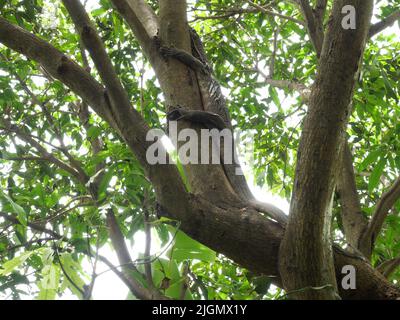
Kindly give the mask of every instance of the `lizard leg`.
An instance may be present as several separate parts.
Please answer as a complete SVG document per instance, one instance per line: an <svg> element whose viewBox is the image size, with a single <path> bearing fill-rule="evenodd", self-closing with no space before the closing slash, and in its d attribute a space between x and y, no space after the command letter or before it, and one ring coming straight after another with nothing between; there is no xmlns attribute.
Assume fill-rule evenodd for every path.
<svg viewBox="0 0 400 320"><path fill-rule="evenodd" d="M183 50L172 47L162 46L160 48L160 53L163 57L167 58L170 57L175 59L179 61L194 70L197 71L204 72L202 73L208 74L210 71L209 67L202 62L198 59L189 53Z"/></svg>

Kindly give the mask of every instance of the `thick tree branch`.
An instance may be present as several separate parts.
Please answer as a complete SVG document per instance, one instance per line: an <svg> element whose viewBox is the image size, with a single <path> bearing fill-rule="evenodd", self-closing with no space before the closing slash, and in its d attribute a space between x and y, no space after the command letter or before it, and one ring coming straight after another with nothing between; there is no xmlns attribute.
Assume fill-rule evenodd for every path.
<svg viewBox="0 0 400 320"><path fill-rule="evenodd" d="M373 9L373 0L336 0L334 4L332 14L322 49L319 69L310 100L308 114L305 121L298 151L296 171L290 210L289 220L280 252L280 269L285 289L293 291L309 287L331 286L331 290L308 291L298 291L293 297L299 299L336 299L334 273L331 246L331 209L339 159L339 153L348 119L355 83L364 49ZM341 23L342 19L342 8L346 5L353 5L356 10L357 28L353 30L343 30ZM309 2L300 0L308 21L312 21Z"/></svg>
<svg viewBox="0 0 400 320"><path fill-rule="evenodd" d="M93 155L97 155L103 148L104 144L100 136L93 137L89 137L89 131L91 127L89 122L90 118L89 107L85 101L82 101L77 107L75 104L76 110L75 110L82 125L85 129L88 136L89 141L91 145ZM80 50L82 58L84 70L90 70L89 64L83 43L81 39L80 44ZM104 161L96 165L96 177L94 183L99 184L104 174L98 174L105 166Z"/></svg>
<svg viewBox="0 0 400 320"><path fill-rule="evenodd" d="M121 15L126 21L131 28L133 32L138 40L142 49L144 50L145 54L149 57L154 54L153 45L153 38L157 35L159 28L159 24L158 19L154 12L147 3L143 0L111 0L111 1Z"/></svg>
<svg viewBox="0 0 400 320"><path fill-rule="evenodd" d="M316 51L318 57L320 56L322 49L324 34L323 26L321 20L317 19L311 6L310 5L309 0L297 0L303 13L306 23L309 35L312 43Z"/></svg>
<svg viewBox="0 0 400 320"><path fill-rule="evenodd" d="M180 207L182 203L176 203L176 192L180 195L186 195L185 188L180 178L179 172L174 165L150 165L146 158L146 152L148 148L153 142L147 141L146 136L149 129L147 125L136 111L132 109L123 110L128 112L114 116L109 103L106 92L102 86L97 82L82 68L74 62L67 58L63 53L56 49L45 41L0 17L0 42L14 50L38 62L55 78L63 82L82 98L125 139L126 143L135 154L151 180L156 190L159 201L164 202L172 207ZM116 120L122 121L117 125Z"/></svg>
<svg viewBox="0 0 400 320"><path fill-rule="evenodd" d="M148 129L141 116L133 107L124 88L123 87L117 75L110 59L104 47L103 43L90 20L83 6L79 0L62 0L72 18L85 46L88 50L95 64L101 78L107 89L104 94L112 114L113 118L125 138L127 135L135 137L140 136L145 142L145 136ZM142 164L147 163L144 154L139 154ZM137 130L131 130L130 127L137 127Z"/></svg>
<svg viewBox="0 0 400 320"><path fill-rule="evenodd" d="M282 287L281 276L278 267L278 256L280 244L283 238L284 228L277 223L267 219L250 208L240 210L233 208L223 208L215 206L204 199L197 197L192 197L190 215L182 216L178 215L174 212L168 212L160 208L159 215L182 221L180 228L190 236L216 251L225 255L244 267L255 272L270 276L274 284ZM340 285L342 278L341 269L346 265L354 265L357 270L357 290L340 290L340 296L344 299L395 299L400 297L400 291L391 284L378 272L371 267L365 260L353 255L347 254L342 250L334 250L335 266L338 284Z"/></svg>
<svg viewBox="0 0 400 320"><path fill-rule="evenodd" d="M104 47L103 43L90 20L83 6L79 0L63 0L64 5L67 9L77 29L84 44L88 50L95 64L101 78L106 87L107 91L105 94L110 100L110 106L112 109L112 114L119 127L123 127L124 119L126 115L131 113L134 118L130 125L135 124L141 121L140 116L134 111L127 94L122 85L117 75L110 59ZM121 119L121 114L124 117Z"/></svg>
<svg viewBox="0 0 400 320"><path fill-rule="evenodd" d="M186 65L175 59L165 59L161 54L159 48L159 44L166 46L171 46L188 52L192 52L191 43L191 38L187 22L186 11L186 1L182 0L168 1L160 1L159 16L159 29L158 38L158 42L151 38L150 45L146 42L147 36L137 17L139 11L135 11L125 5L126 1L112 1L120 13L128 23L142 47L143 51L149 59L158 79L161 88L164 95L167 108L172 108L175 106L183 106L189 109L201 109L203 105L203 100L202 91L199 86L196 72ZM194 193L201 194L217 202L226 201L238 201L238 197L230 185L221 165L216 164L207 166L189 165L185 166L185 172L187 173L188 181ZM190 123L186 123L179 127L189 127L193 129L199 128ZM180 204L175 199L174 204Z"/></svg>
<svg viewBox="0 0 400 320"><path fill-rule="evenodd" d="M84 70L74 62L68 58L61 52L45 41L41 39L21 28L12 24L2 17L0 17L0 42L12 49L40 63L45 70L55 78L66 84L71 89L85 100L94 108L97 113L113 126L114 123L108 108L104 95L104 88L97 82Z"/></svg>
<svg viewBox="0 0 400 320"><path fill-rule="evenodd" d="M323 23L327 7L328 1L329 0L317 0L314 11L315 12L315 16L320 26L323 26Z"/></svg>
<svg viewBox="0 0 400 320"><path fill-rule="evenodd" d="M369 32L368 37L371 38L385 29L391 26L397 21L400 19L400 10L398 10L393 13L381 21L375 24L371 25Z"/></svg>
<svg viewBox="0 0 400 320"><path fill-rule="evenodd" d="M337 186L337 190L339 194L342 209L341 212L345 236L348 243L354 248L358 249L362 252L364 251L359 248L359 240L368 223L367 219L362 213L361 207L357 190L353 165L352 155L347 140L342 149L341 165L338 178Z"/></svg>

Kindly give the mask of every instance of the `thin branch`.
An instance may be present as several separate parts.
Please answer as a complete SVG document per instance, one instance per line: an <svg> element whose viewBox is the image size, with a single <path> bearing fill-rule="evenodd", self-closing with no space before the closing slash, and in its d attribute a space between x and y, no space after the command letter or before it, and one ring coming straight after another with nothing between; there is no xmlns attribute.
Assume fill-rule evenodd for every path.
<svg viewBox="0 0 400 320"><path fill-rule="evenodd" d="M393 207L397 200L400 199L400 176L389 189L382 195L377 204L375 210L366 230L362 237L362 241L369 245L371 250L374 246L376 240L383 226L385 220L390 211Z"/></svg>
<svg viewBox="0 0 400 320"><path fill-rule="evenodd" d="M273 79L258 68L256 66L256 68L249 70L259 73L264 79L266 84L267 84L280 89L287 89L295 91L299 93L303 101L303 102L307 103L310 97L311 89L309 88L305 85L301 83L293 81L287 80L281 80Z"/></svg>
<svg viewBox="0 0 400 320"><path fill-rule="evenodd" d="M112 209L107 209L107 224L112 244L117 254L119 262L123 267L122 269L125 276L130 281L130 285L133 286L133 294L140 299L151 300L155 295L155 293L149 290L144 287L138 282L133 279L132 275L132 271L137 274L141 274L138 269L134 266L122 233Z"/></svg>
<svg viewBox="0 0 400 320"><path fill-rule="evenodd" d="M273 79L275 72L275 64L276 56L278 48L278 38L280 30L279 27L277 27L274 32L273 47L272 55L271 56L269 66L269 78Z"/></svg>
<svg viewBox="0 0 400 320"><path fill-rule="evenodd" d="M141 117L133 108L125 106L120 106L114 103L110 104L110 95L105 91L104 87L100 84L81 67L76 63L68 58L61 52L45 41L19 27L12 24L2 17L0 17L0 42L12 49L38 62L55 78L61 81L65 84L78 95L94 109L96 113L109 123L126 142L130 149L135 153L136 157L148 175L153 184L160 190L165 190L164 194L165 199L172 197L166 190L168 188L160 188L168 183L179 194L186 195L184 186L177 169L174 165L169 166L157 164L155 165L150 165L146 158L146 151L153 141L148 141L146 137L149 130L148 126Z"/></svg>
<svg viewBox="0 0 400 320"><path fill-rule="evenodd" d="M246 13L257 12L259 11L257 10L250 10L243 9L239 10L230 10L225 14L210 16L197 16L192 20L188 22L193 22L199 20L220 20L232 17L232 16L239 15L246 12Z"/></svg>
<svg viewBox="0 0 400 320"><path fill-rule="evenodd" d="M315 16L312 8L310 5L309 0L299 0L298 2L303 13L303 15L306 21L306 24L311 41L316 51L318 58L321 54L324 35L323 26L317 20Z"/></svg>
<svg viewBox="0 0 400 320"><path fill-rule="evenodd" d="M304 26L306 25L304 21L288 16L269 10L268 10L261 6L255 3L250 0L245 0L249 5L264 13L268 15L275 16L286 20L291 21Z"/></svg>
<svg viewBox="0 0 400 320"><path fill-rule="evenodd" d="M400 19L400 10L398 10L393 13L381 21L375 24L371 25L368 36L368 38L371 38L385 29L391 26L397 21Z"/></svg>
<svg viewBox="0 0 400 320"><path fill-rule="evenodd" d="M399 266L400 268L400 257L392 259L391 259L382 263L382 264L377 267L377 270L382 273L385 277L385 278L389 278L396 270Z"/></svg>
<svg viewBox="0 0 400 320"><path fill-rule="evenodd" d="M44 157L31 156L17 157L4 157L4 155L1 159L9 161L48 161L48 159Z"/></svg>
<svg viewBox="0 0 400 320"><path fill-rule="evenodd" d="M189 22L193 22L199 20L206 20L225 19L236 15L240 15L249 13L249 14L253 13L257 13L261 12L261 10L255 7L245 8L237 7L239 8L233 8L225 10L213 9L208 9L192 8L191 12L199 11L203 11L213 13L215 13L215 15L209 16L195 16L195 18L191 21ZM262 6L262 8L267 9L271 7L271 4L267 4L269 5Z"/></svg>
<svg viewBox="0 0 400 320"><path fill-rule="evenodd" d="M119 120L119 115L124 114L128 114L133 109L128 97L127 93L123 87L118 77L110 59L105 49L104 45L93 24L90 20L83 6L79 0L63 0L64 5L68 11L78 31L83 42L95 64L101 78L107 89L106 95L108 95L110 99L110 106L120 112L113 112L114 120L120 123L124 121ZM133 111L132 114L136 114Z"/></svg>
<svg viewBox="0 0 400 320"><path fill-rule="evenodd" d="M12 125L8 119L3 118L2 122L3 122L6 127L2 129L9 131L7 132L15 133L20 139L24 141L37 150L41 157L46 159L55 165L59 168L69 173L73 176L79 181L84 184L90 179L83 171L79 172L74 168L59 159L52 154L47 151L43 146L31 137L31 135L27 134L21 129L16 126L17 125Z"/></svg>
<svg viewBox="0 0 400 320"><path fill-rule="evenodd" d="M86 176L86 174L82 167L82 164L70 154L64 144L62 134L59 128L55 124L53 118L48 110L45 102L41 103L39 99L29 88L27 84L18 74L18 73L10 69L10 73L16 78L22 87L25 92L29 95L33 102L35 104L41 108L47 120L50 124L54 131L62 147L58 147L51 144L37 137L36 138L44 142L61 151L67 158L71 166L79 172L82 177Z"/></svg>
<svg viewBox="0 0 400 320"><path fill-rule="evenodd" d="M44 221L49 222L67 214L68 213L78 208L85 207L89 207L94 205L96 203L92 202L85 202L87 203L81 202L83 203L79 203L72 207L58 210L53 214L47 218L42 220L39 222L44 222ZM38 222L40 221L37 221L34 222Z"/></svg>
<svg viewBox="0 0 400 320"><path fill-rule="evenodd" d="M29 222L28 221L27 226L36 231L38 231L49 235L58 240L63 239L63 236L62 236L55 232L42 226L42 225L35 223ZM14 224L21 224L19 220L15 217L4 212L0 212L0 217L1 217L10 222Z"/></svg>
<svg viewBox="0 0 400 320"><path fill-rule="evenodd" d="M118 270L109 260L104 257L100 255L99 256L99 260L108 266L108 268L116 274L124 283L130 290L133 293L138 297L135 293L137 289L137 284L131 277L127 277L124 273ZM156 297L155 298L163 300L167 300L169 299L164 296L160 295ZM148 299L152 298L153 297L149 297Z"/></svg>
<svg viewBox="0 0 400 320"><path fill-rule="evenodd" d="M73 280L65 269L62 263L59 255L57 246L54 243L54 251L56 255L57 259L57 260L64 275L67 279L79 292L82 296L84 299L85 295L85 290L79 287Z"/></svg>
<svg viewBox="0 0 400 320"><path fill-rule="evenodd" d="M16 249L24 247L27 248L36 243L41 244L42 244L42 242L52 241L56 239L53 237L45 237L47 238L42 238L31 240L21 244L12 246L5 249L5 251L10 252L8 251L16 250Z"/></svg>
<svg viewBox="0 0 400 320"><path fill-rule="evenodd" d="M45 41L19 27L12 24L1 16L0 19L0 42L12 49L40 63L44 69L55 78L63 82L77 94L87 101L101 117L110 123L114 127L116 127L113 119L109 111L107 102L104 96L104 88L84 70L78 65L61 52Z"/></svg>
<svg viewBox="0 0 400 320"><path fill-rule="evenodd" d="M99 261L99 255L100 239L99 235L97 232L96 250L94 263L92 263L92 275L90 283L87 289L86 291L85 289L85 299L89 300L92 296L93 289L94 287L95 281L97 278L97 273L96 273L98 261ZM90 241L88 237L88 248L90 251Z"/></svg>
<svg viewBox="0 0 400 320"><path fill-rule="evenodd" d="M142 265L148 263L152 263L158 260L164 254L169 250L174 243L177 235L180 230L177 228L172 238L169 242L169 243L164 246L159 252L152 257L151 256L142 258L139 258L133 261L129 262L125 264L120 264L116 266L117 268L132 264L135 265ZM98 276L110 271L111 270L105 270L98 274Z"/></svg>
<svg viewBox="0 0 400 320"><path fill-rule="evenodd" d="M184 300L186 294L189 287L189 279L188 277L190 270L188 261L184 261L183 265L182 278L183 279L182 281L181 292L180 290L179 300Z"/></svg>

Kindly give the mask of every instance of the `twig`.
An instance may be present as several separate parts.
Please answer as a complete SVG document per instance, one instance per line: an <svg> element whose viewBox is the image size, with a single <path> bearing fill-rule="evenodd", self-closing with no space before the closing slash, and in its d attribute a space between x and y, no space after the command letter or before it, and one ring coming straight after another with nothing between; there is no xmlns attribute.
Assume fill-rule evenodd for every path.
<svg viewBox="0 0 400 320"><path fill-rule="evenodd" d="M381 21L371 26L369 32L368 37L370 38L374 36L388 27L392 26L396 21L400 19L400 10L394 12L390 15Z"/></svg>
<svg viewBox="0 0 400 320"><path fill-rule="evenodd" d="M392 259L391 259L382 263L382 264L377 267L377 270L383 274L386 278L388 278L395 272L398 267L400 267L400 257Z"/></svg>
<svg viewBox="0 0 400 320"><path fill-rule="evenodd" d="M188 283L188 275L190 271L189 265L188 261L184 261L183 266L183 270L182 275L183 281L179 298L179 300L184 300L185 296L189 286Z"/></svg>
<svg viewBox="0 0 400 320"><path fill-rule="evenodd" d="M63 236L60 235L55 232L40 225L35 223L29 222L26 225L33 229L40 232L45 233L53 237L58 240L63 239ZM4 212L0 212L0 217L1 217L14 224L21 224L21 222L15 217Z"/></svg>
<svg viewBox="0 0 400 320"><path fill-rule="evenodd" d="M71 284L81 293L82 297L85 297L85 291L78 286L72 279L68 274L64 268L64 267L61 261L60 257L58 253L58 249L56 245L54 243L54 251L55 253L61 269L64 275Z"/></svg>
<svg viewBox="0 0 400 320"><path fill-rule="evenodd" d="M249 5L254 7L255 8L256 8L262 12L269 15L276 16L280 18L288 20L296 23L301 25L305 25L305 22L301 20L275 12L274 11L268 10L261 6L255 3L254 3L250 0L245 0Z"/></svg>

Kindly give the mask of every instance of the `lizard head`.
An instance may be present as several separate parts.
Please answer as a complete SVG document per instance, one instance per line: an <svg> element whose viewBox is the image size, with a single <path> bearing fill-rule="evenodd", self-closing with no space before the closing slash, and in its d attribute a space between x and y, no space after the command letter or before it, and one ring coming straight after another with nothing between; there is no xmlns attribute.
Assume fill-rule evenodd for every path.
<svg viewBox="0 0 400 320"><path fill-rule="evenodd" d="M179 108L175 108L167 113L167 119L170 121L175 121L180 119L183 115L183 110Z"/></svg>

